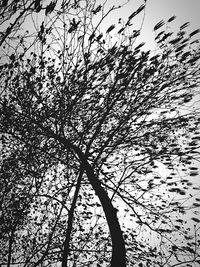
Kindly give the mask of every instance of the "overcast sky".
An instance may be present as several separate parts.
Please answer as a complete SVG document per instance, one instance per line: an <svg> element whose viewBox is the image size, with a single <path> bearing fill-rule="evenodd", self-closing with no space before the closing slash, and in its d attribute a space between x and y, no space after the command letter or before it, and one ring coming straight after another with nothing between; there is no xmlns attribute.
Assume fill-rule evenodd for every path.
<svg viewBox="0 0 200 267"><path fill-rule="evenodd" d="M174 15L176 16L176 20L174 20L173 24L171 24L175 29L179 27L184 23L189 21L191 24L190 28L189 28L191 31L196 29L200 27L200 19L199 15L200 7L200 0L148 0L147 3L145 19L144 26L144 37L148 36L148 32L152 32L152 29L156 23L162 19L167 20L172 16ZM129 2L136 2L133 0Z"/></svg>
<svg viewBox="0 0 200 267"><path fill-rule="evenodd" d="M166 20L175 15L177 17L175 21L170 25L175 32L184 22L191 22L191 25L189 29L190 31L195 30L200 27L200 18L199 14L200 8L200 0L147 0L146 8L145 13L145 18L142 30L142 36L144 41L148 43L149 49L153 43L154 36L153 29L156 23L163 19ZM123 8L116 11L112 14L112 19L110 16L108 23L116 23L119 17L126 18L142 4L144 3L144 0L129 0L127 4ZM107 5L109 6L121 4L125 2L125 0L107 0ZM141 24L143 14L137 17L140 18L140 22ZM136 25L137 29L137 22Z"/></svg>

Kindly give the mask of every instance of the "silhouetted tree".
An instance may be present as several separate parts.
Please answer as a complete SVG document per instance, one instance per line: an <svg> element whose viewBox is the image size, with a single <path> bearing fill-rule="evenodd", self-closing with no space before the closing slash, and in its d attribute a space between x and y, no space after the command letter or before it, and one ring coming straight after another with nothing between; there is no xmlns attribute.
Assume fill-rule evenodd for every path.
<svg viewBox="0 0 200 267"><path fill-rule="evenodd" d="M111 266L177 266L183 264L196 264L200 262L198 223L199 187L193 184L188 178L198 175L198 169L194 160L199 160L199 112L192 103L198 100L198 90L200 74L199 67L200 50L194 36L200 31L186 32L187 23L181 26L177 34L170 32L168 27L176 17L170 18L167 22L161 21L155 25L157 49L153 52L142 49L144 43L137 43L137 38L140 34L140 29L134 29L131 21L146 8L144 3L124 21L120 19L118 25L109 25L103 31L103 23L110 14L120 7L113 7L107 11L105 3L98 4L94 1L52 1L48 4L44 1L26 1L25 5L18 1L2 1L3 10L0 17L3 24L9 18L15 20L1 33L1 98L0 102L1 157L0 195L1 263L10 266L16 264L23 266L84 266L103 266L107 263ZM166 30L159 30L167 24ZM30 28L31 18L34 28Z"/></svg>

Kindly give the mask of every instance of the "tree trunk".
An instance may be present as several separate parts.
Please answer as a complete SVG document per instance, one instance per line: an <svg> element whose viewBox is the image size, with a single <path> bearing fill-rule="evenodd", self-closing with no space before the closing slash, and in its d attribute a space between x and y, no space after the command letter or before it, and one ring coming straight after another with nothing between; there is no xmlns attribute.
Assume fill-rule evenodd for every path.
<svg viewBox="0 0 200 267"><path fill-rule="evenodd" d="M112 252L111 267L117 267L115 266L125 267L126 265L126 254L125 245L122 232L120 226L117 216L117 214L116 210L113 206L112 203L104 189L101 185L101 183L96 176L93 169L89 163L88 162L84 154L79 148L72 144L67 139L60 137L57 136L57 139L64 144L67 149L70 149L76 153L80 160L83 167L92 186L100 201L104 211L108 225L111 237L112 243Z"/></svg>
<svg viewBox="0 0 200 267"><path fill-rule="evenodd" d="M11 235L9 241L8 256L8 258L7 267L10 267L11 263L12 249L13 242L14 236L14 232L15 232L12 228L11 233Z"/></svg>
<svg viewBox="0 0 200 267"><path fill-rule="evenodd" d="M81 184L81 180L83 175L83 168L81 168L80 171L77 181L76 187L72 203L71 207L69 211L67 226L67 230L64 243L64 247L62 261L62 267L67 267L68 257L69 252L70 238L72 230L73 220L74 211L76 204L77 199Z"/></svg>

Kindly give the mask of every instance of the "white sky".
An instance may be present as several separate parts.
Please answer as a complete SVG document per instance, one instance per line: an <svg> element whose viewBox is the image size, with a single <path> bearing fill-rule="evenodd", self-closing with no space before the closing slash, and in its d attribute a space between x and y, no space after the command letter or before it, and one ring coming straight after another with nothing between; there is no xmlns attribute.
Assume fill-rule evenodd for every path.
<svg viewBox="0 0 200 267"><path fill-rule="evenodd" d="M175 29L179 27L184 23L189 21L191 24L190 28L189 28L191 31L196 29L200 27L200 18L199 14L200 8L200 0L148 0L147 3L146 11L146 15L144 23L144 37L145 39L148 35L149 37L149 32L152 33L152 29L157 22L163 19L168 20L171 16L175 15L176 19L171 25L175 27ZM136 2L133 0L129 2Z"/></svg>
<svg viewBox="0 0 200 267"><path fill-rule="evenodd" d="M145 13L145 18L141 34L142 34L142 41L147 42L147 45L150 50L153 44L153 40L154 36L153 28L157 22L163 19L166 20L175 15L177 17L172 24L171 22L172 29L175 31L184 23L189 21L191 26L188 29L191 31L195 30L200 27L200 14L199 16L200 8L200 0L147 0L146 8ZM144 3L144 0L129 0L127 4L123 8L116 11L112 13L112 19L109 15L109 20L107 23L111 24L117 23L119 17L126 18L132 13L141 5ZM107 6L114 6L112 5L118 6L127 1L123 0L107 0ZM142 20L143 12L141 12L141 15L137 17L140 18L140 24ZM136 21L133 20L134 23L136 23L136 29L138 29Z"/></svg>

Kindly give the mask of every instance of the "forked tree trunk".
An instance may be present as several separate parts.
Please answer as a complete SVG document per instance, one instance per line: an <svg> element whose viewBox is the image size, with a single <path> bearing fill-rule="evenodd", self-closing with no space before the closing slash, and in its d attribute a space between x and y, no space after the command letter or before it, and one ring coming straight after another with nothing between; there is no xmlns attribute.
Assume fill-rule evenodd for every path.
<svg viewBox="0 0 200 267"><path fill-rule="evenodd" d="M122 232L120 226L117 216L116 210L113 206L111 201L103 187L102 188L101 183L96 176L93 169L89 163L88 162L84 154L79 148L72 144L67 139L60 137L56 136L57 139L64 144L67 149L70 149L76 153L79 158L82 165L87 175L88 179L92 186L100 201L104 211L108 225L111 237L112 243L112 252L111 267L118 267L116 266L125 267L126 265L126 254L125 245ZM62 265L64 267L68 267L63 265Z"/></svg>

